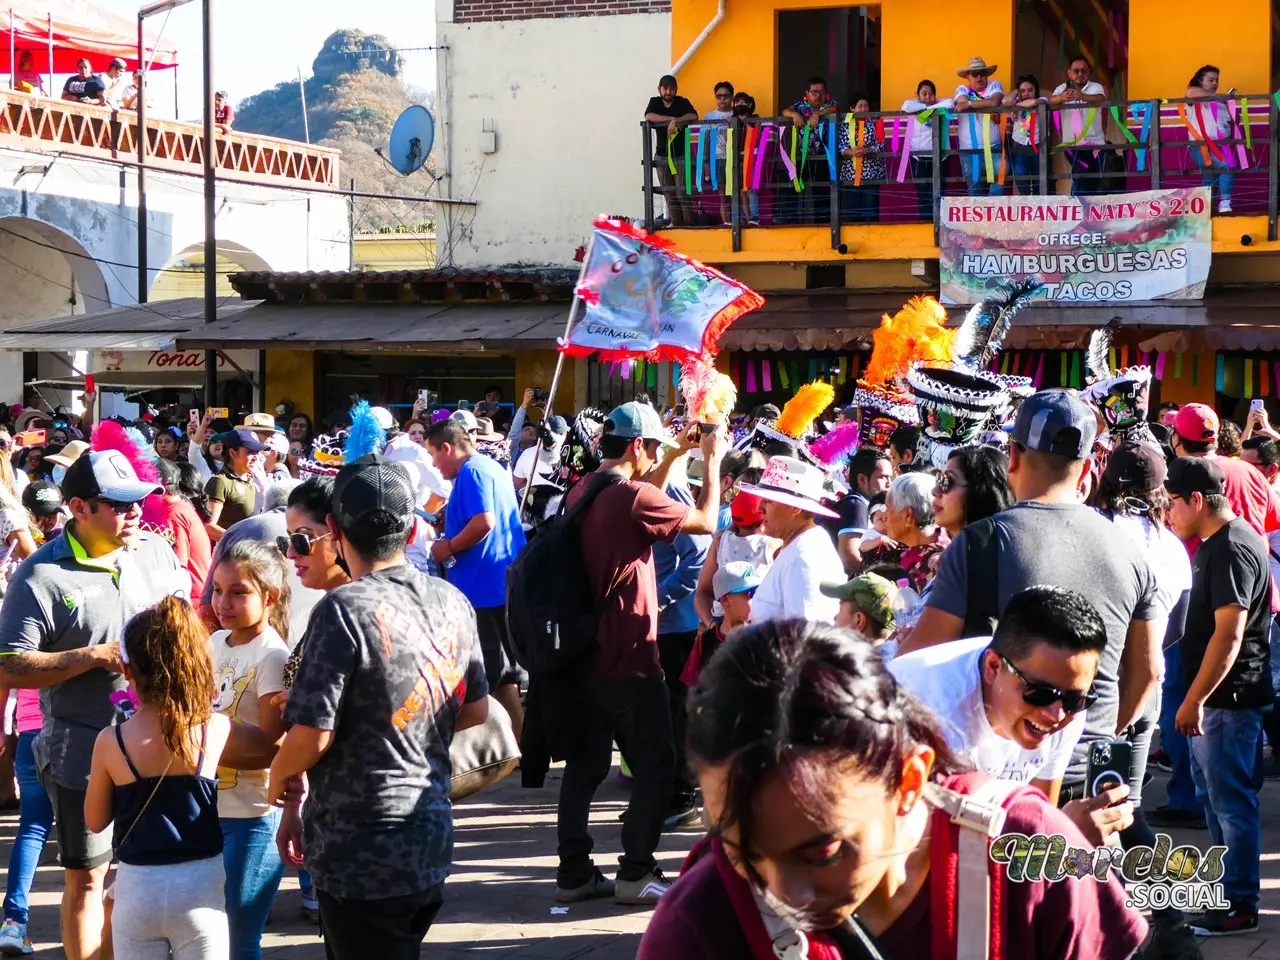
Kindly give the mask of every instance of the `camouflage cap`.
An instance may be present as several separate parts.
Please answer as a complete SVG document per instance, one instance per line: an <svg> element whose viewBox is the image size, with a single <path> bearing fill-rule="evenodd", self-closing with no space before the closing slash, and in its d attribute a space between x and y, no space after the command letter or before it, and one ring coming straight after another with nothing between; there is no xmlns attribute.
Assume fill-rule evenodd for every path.
<svg viewBox="0 0 1280 960"><path fill-rule="evenodd" d="M861 575L843 583L829 583L821 585L820 590L823 595L852 603L860 611L882 626L891 630L895 628L894 599L898 590L889 580L876 574L869 573Z"/></svg>

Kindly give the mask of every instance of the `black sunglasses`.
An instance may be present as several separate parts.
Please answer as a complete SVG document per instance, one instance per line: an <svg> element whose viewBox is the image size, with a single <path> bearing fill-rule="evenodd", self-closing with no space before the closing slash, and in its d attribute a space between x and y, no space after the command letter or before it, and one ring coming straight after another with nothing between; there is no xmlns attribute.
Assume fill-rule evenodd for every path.
<svg viewBox="0 0 1280 960"><path fill-rule="evenodd" d="M945 494L949 492L953 489L963 489L966 485L950 474L944 473L936 479L936 488L939 493Z"/></svg>
<svg viewBox="0 0 1280 960"><path fill-rule="evenodd" d="M330 532L317 537L311 537L302 533L295 533L287 536L277 536L276 541L277 548L284 556L288 557L290 549L298 556L309 556L312 551L311 545L315 542L330 537Z"/></svg>
<svg viewBox="0 0 1280 960"><path fill-rule="evenodd" d="M123 515L129 512L135 505L137 501L126 502L122 502L99 497L94 498L95 502L111 510L117 515Z"/></svg>
<svg viewBox="0 0 1280 960"><path fill-rule="evenodd" d="M1041 708L1050 706L1056 702L1061 702L1064 711L1069 714L1076 714L1091 707L1098 700L1098 694L1092 689L1084 693L1077 691L1064 691L1050 685L1029 680L1004 654L998 654L1009 669L1023 684L1022 698L1028 705Z"/></svg>

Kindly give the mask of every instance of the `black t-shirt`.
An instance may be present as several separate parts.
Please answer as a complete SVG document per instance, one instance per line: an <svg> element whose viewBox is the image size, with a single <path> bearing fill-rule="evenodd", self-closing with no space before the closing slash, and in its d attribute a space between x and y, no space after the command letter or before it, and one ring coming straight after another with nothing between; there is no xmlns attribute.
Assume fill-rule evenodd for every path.
<svg viewBox="0 0 1280 960"><path fill-rule="evenodd" d="M68 79L64 85L64 94L70 94L79 99L87 98L95 99L103 95L105 91L105 85L99 76L93 75L87 78L83 78L78 75L74 75Z"/></svg>
<svg viewBox="0 0 1280 960"><path fill-rule="evenodd" d="M678 118L692 114L696 115L697 111L689 100L680 96L674 97L670 106L664 104L662 98L654 96L650 99L645 111L646 116L654 114L672 118ZM654 129L654 155L665 157L667 149L667 133L665 129ZM682 158L686 133L682 126L678 131L671 146L674 155Z"/></svg>
<svg viewBox="0 0 1280 960"><path fill-rule="evenodd" d="M838 546L839 534L841 530L851 529L857 532L857 536L862 537L870 527L869 514L869 500L859 492L854 491L830 506L840 515L836 518L819 517L819 524L826 529Z"/></svg>
<svg viewBox="0 0 1280 960"><path fill-rule="evenodd" d="M1189 686L1199 671L1209 642L1215 630L1215 612L1222 607L1236 605L1244 607L1247 613L1243 642L1229 673L1206 702L1207 707L1226 709L1254 709L1272 704L1273 696L1270 668L1269 634L1270 614L1270 574L1267 549L1259 535L1242 519L1237 517L1200 545L1195 555L1185 631L1181 643L1184 680Z"/></svg>

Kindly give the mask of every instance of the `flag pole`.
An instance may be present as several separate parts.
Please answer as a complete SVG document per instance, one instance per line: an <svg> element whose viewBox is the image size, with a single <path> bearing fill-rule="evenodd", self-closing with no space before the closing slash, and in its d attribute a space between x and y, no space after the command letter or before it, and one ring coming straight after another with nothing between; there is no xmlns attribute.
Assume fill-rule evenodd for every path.
<svg viewBox="0 0 1280 960"><path fill-rule="evenodd" d="M577 283L575 284L562 341L567 345L576 320L580 301L577 291L584 281L595 243L595 233L594 228L585 250ZM544 409L543 425L548 423L552 415L552 408L564 365L566 355L563 350L558 350L558 356ZM534 465L522 491L520 510L522 519L537 473L537 458L535 454ZM522 452L518 450L518 438L516 438L515 461L512 465L513 472Z"/></svg>

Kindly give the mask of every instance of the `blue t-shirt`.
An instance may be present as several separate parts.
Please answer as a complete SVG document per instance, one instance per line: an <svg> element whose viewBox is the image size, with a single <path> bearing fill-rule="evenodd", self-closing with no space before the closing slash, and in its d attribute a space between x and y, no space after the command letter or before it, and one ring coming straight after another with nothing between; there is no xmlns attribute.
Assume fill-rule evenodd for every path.
<svg viewBox="0 0 1280 960"><path fill-rule="evenodd" d="M455 479L445 513L445 537L451 538L459 534L476 514L489 513L494 517L494 528L480 543L457 554L457 564L446 570L446 579L463 593L476 609L505 606L506 570L525 545L526 539L519 517L517 497L510 474L496 461L482 454L474 454L466 460Z"/></svg>

